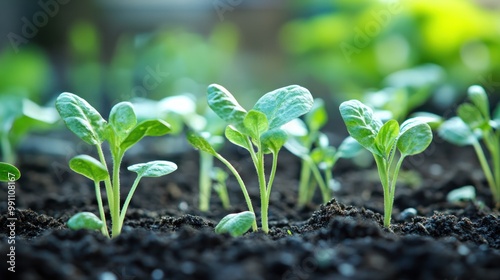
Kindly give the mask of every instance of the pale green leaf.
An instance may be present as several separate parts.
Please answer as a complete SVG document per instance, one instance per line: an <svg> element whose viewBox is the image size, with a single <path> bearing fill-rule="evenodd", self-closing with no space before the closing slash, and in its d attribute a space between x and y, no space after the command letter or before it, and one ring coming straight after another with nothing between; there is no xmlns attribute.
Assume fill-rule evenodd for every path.
<svg viewBox="0 0 500 280"><path fill-rule="evenodd" d="M373 110L357 100L344 101L340 106L340 112L348 131L350 135L364 147L373 153L382 156L379 152L375 145L375 139L379 130L383 126L382 122L373 116Z"/></svg>
<svg viewBox="0 0 500 280"><path fill-rule="evenodd" d="M477 107L484 118L488 121L490 120L489 105L488 97L485 91L482 87L477 85L474 85L469 87L468 92L468 96L472 103Z"/></svg>
<svg viewBox="0 0 500 280"><path fill-rule="evenodd" d="M107 124L96 109L91 106L88 102L74 94L65 92L59 95L56 101L56 108L68 128L80 138L87 143L93 145L101 144L106 139L106 128Z"/></svg>
<svg viewBox="0 0 500 280"><path fill-rule="evenodd" d="M399 137L397 143L397 147L403 156L415 155L424 151L430 144L432 140L433 136L432 131L429 125L417 119L408 119L401 125Z"/></svg>
<svg viewBox="0 0 500 280"><path fill-rule="evenodd" d="M346 137L339 146L337 150L336 157L339 158L351 158L355 156L361 151L363 147L353 138L350 136Z"/></svg>
<svg viewBox="0 0 500 280"><path fill-rule="evenodd" d="M438 132L440 137L451 143L461 146L470 145L478 141L476 136L463 120L458 117L453 117L443 123L439 128Z"/></svg>
<svg viewBox="0 0 500 280"><path fill-rule="evenodd" d="M90 212L81 212L74 215L68 220L67 225L70 229L74 230L85 229L94 230L98 230L102 228L104 224L103 223L96 215Z"/></svg>
<svg viewBox="0 0 500 280"><path fill-rule="evenodd" d="M170 125L166 122L162 120L159 119L155 120L147 120L140 123L132 129L132 130L128 135L122 142L120 146L121 150L125 150L129 148L146 136L161 136L166 134L171 131Z"/></svg>
<svg viewBox="0 0 500 280"><path fill-rule="evenodd" d="M72 158L69 163L70 168L74 171L94 181L99 182L104 180L110 176L107 169L101 162L94 158L88 155L79 155Z"/></svg>
<svg viewBox="0 0 500 280"><path fill-rule="evenodd" d="M197 149L202 150L200 151L206 152L213 156L215 156L217 153L208 140L203 137L202 135L197 133L193 131L189 131L187 134L187 139L190 144Z"/></svg>
<svg viewBox="0 0 500 280"><path fill-rule="evenodd" d="M252 226L255 220L255 214L249 211L243 211L245 212L230 214L224 217L218 224L215 228L215 233L220 234L229 233L231 236L236 237L240 236L247 232Z"/></svg>
<svg viewBox="0 0 500 280"><path fill-rule="evenodd" d="M286 87L280 88L270 92L261 97L254 106L253 109L264 113L267 117L269 125L269 130L279 127L298 117L307 113L312 108L313 100L311 93L305 88L295 85L291 85Z"/></svg>
<svg viewBox="0 0 500 280"><path fill-rule="evenodd" d="M311 109L305 116L305 120L307 124L307 125L311 131L318 131L326 124L328 120L328 116L326 110L323 99L317 98L315 100L314 98L314 103Z"/></svg>
<svg viewBox="0 0 500 280"><path fill-rule="evenodd" d="M395 120L390 120L384 124L380 129L375 139L375 143L376 147L381 154L386 158L388 158L393 150L396 141L399 135L399 123Z"/></svg>
<svg viewBox="0 0 500 280"><path fill-rule="evenodd" d="M159 160L157 161L151 161L151 162L135 164L126 168L130 171L136 172L138 175L138 177L160 177L171 173L178 169L175 163L168 161L163 161Z"/></svg>
<svg viewBox="0 0 500 280"><path fill-rule="evenodd" d="M249 144L247 136L246 136L231 126L227 126L225 131L225 135L228 140L232 143L236 145L244 148L248 150L251 148Z"/></svg>
<svg viewBox="0 0 500 280"><path fill-rule="evenodd" d="M486 126L484 125L488 125L488 122L481 113L475 105L468 103L464 103L459 106L457 110L457 114L471 129L482 128Z"/></svg>
<svg viewBox="0 0 500 280"><path fill-rule="evenodd" d="M250 110L245 117L243 122L247 133L253 138L255 139L259 139L262 133L263 133L268 130L268 121L266 116L264 113L254 110Z"/></svg>
<svg viewBox="0 0 500 280"><path fill-rule="evenodd" d="M271 152L275 154L277 154L279 151L287 141L288 136L286 132L279 128L277 128L265 132L261 137L261 141L263 148L264 152Z"/></svg>
<svg viewBox="0 0 500 280"><path fill-rule="evenodd" d="M208 86L207 93L207 99L209 107L222 119L228 124L235 126L239 130L244 131L243 121L247 113L247 111L242 107L240 105L234 97L228 90L221 86L216 84L212 84Z"/></svg>
<svg viewBox="0 0 500 280"><path fill-rule="evenodd" d="M120 102L114 106L111 110L109 118L109 123L114 129L116 133L121 136L125 136L137 123L137 118L133 107L130 102Z"/></svg>

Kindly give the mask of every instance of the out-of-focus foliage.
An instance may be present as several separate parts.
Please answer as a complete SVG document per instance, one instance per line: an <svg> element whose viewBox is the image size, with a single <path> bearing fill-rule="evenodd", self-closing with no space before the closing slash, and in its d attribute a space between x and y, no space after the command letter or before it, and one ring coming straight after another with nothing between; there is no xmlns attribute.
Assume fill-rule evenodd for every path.
<svg viewBox="0 0 500 280"><path fill-rule="evenodd" d="M296 78L309 78L326 85L336 93L335 97L338 101L348 98L361 98L367 88L378 88L384 85L381 82L386 76L396 71L428 63L440 65L444 70L452 91L461 92L472 83L488 83L500 77L500 7L493 9L486 6L480 6L479 1L454 0L431 1L426 0L385 1L366 0L355 1L341 0L337 1L293 1L297 16L282 28L281 41L284 48L289 54Z"/></svg>

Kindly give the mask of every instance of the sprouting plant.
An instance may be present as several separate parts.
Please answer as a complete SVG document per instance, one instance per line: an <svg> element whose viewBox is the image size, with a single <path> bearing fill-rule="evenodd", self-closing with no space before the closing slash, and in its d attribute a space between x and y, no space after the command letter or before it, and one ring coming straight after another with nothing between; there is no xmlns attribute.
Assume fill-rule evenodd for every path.
<svg viewBox="0 0 500 280"><path fill-rule="evenodd" d="M111 216L112 232L112 238L120 234L128 206L141 178L146 177L157 177L169 174L178 168L174 163L167 161L154 161L128 166L128 170L138 173L137 176L122 207L120 201L120 167L125 152L145 136L161 136L170 132L170 125L162 120L154 119L147 120L137 123L137 117L130 102L121 102L112 107L109 117L109 122L103 119L99 112L83 99L71 93L63 93L56 99L56 108L68 128L81 139L96 148L99 160L87 155L78 155L70 160L69 165L72 170L94 181L95 191L99 209L100 218L103 224L101 230L104 235L109 237L100 189L100 182L104 181L107 198ZM109 172L102 147L104 141L108 143L112 158L112 173ZM94 229L96 224L92 222L82 222L83 225L89 224L89 228ZM78 216L87 219L89 215L80 215ZM72 224L79 222L72 220Z"/></svg>
<svg viewBox="0 0 500 280"><path fill-rule="evenodd" d="M384 123L373 115L373 110L357 100L351 100L342 103L340 106L340 112L350 135L356 140L365 148L371 152L375 160L383 189L384 197L384 226L389 228L390 224L395 193L395 189L399 171L405 158L422 152L428 147L432 140L432 131L428 124L417 118L411 118L403 122L400 126L396 120L390 120ZM395 154L399 150L399 159Z"/></svg>
<svg viewBox="0 0 500 280"><path fill-rule="evenodd" d="M20 171L13 165L8 163L2 162L0 162L0 181L5 182L11 182L15 181L19 179L21 175Z"/></svg>
<svg viewBox="0 0 500 280"><path fill-rule="evenodd" d="M231 206L230 201L227 190L226 181L229 175L229 174L222 169L218 167L212 167L211 177L214 182L213 187L216 192L221 200L224 209L228 210ZM206 154L208 153L204 153L202 154Z"/></svg>
<svg viewBox="0 0 500 280"><path fill-rule="evenodd" d="M439 135L447 141L460 146L472 145L478 158L493 196L496 207L500 208L500 104L498 104L492 114L490 114L490 104L486 93L481 86L475 85L468 88L468 98L470 102L464 103L459 106L457 110L457 116L445 121L439 128ZM481 140L488 151L491 161L491 166L479 141Z"/></svg>
<svg viewBox="0 0 500 280"><path fill-rule="evenodd" d="M309 91L302 87L293 85L277 89L268 93L261 97L250 111L245 110L228 90L219 85L213 84L208 87L207 96L209 106L216 114L228 124L225 131L226 138L232 143L245 149L250 153L258 178L261 204L261 218L262 230L267 234L269 230L268 223L268 208L271 191L277 168L278 153L286 141L287 135L281 126L309 111L313 104L313 98ZM237 179L243 192L250 212L254 213L251 202L244 183L234 167L211 147L210 143L199 134L193 132L188 135L188 140L194 147L211 154L225 164ZM266 178L264 163L264 154L273 154L272 167L268 178ZM254 231L258 229L254 220L252 227Z"/></svg>
<svg viewBox="0 0 500 280"><path fill-rule="evenodd" d="M300 158L302 162L299 183L298 200L297 207L303 207L311 202L316 188L316 182L319 186L324 204L331 199L331 190L330 186L333 182L332 175L332 171L335 164L340 158L349 158L355 156L362 147L356 141L348 136L337 149L330 145L328 137L319 130L326 124L328 118L323 100L316 98L312 108L305 116L305 122L298 118L293 120L282 127L289 135L285 148ZM320 170L323 170L323 177Z"/></svg>
<svg viewBox="0 0 500 280"><path fill-rule="evenodd" d="M32 101L22 96L22 95L11 94L9 95L0 95L0 136L2 156L4 161L13 164L17 161L16 156L15 149L18 144L28 132L35 130L51 129L59 119L56 110L52 107L41 107Z"/></svg>

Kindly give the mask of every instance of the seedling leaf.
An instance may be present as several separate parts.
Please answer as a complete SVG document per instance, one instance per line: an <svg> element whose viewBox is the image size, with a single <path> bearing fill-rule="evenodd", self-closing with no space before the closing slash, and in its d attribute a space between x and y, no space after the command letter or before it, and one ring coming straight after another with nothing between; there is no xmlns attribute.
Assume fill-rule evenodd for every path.
<svg viewBox="0 0 500 280"><path fill-rule="evenodd" d="M477 138L472 131L463 120L458 117L453 117L443 123L440 127L438 131L439 135L445 140L460 146L469 145L473 144L473 143L477 142Z"/></svg>
<svg viewBox="0 0 500 280"><path fill-rule="evenodd" d="M318 131L325 125L328 120L328 118L326 110L324 105L324 101L322 99L316 98L315 100L314 98L314 103L311 109L305 116L305 120L307 124L311 131Z"/></svg>
<svg viewBox="0 0 500 280"><path fill-rule="evenodd" d="M414 155L423 152L430 144L432 140L432 133L431 129L429 125L415 118L412 118L405 121L401 126L399 137L397 142L397 146L402 155L405 156Z"/></svg>
<svg viewBox="0 0 500 280"><path fill-rule="evenodd" d="M214 84L208 85L207 94L207 99L209 106L218 116L229 124L234 125L238 130L244 131L243 121L247 113L247 111L242 107L240 105L231 93L226 89L220 85Z"/></svg>
<svg viewBox="0 0 500 280"><path fill-rule="evenodd" d="M128 135L123 141L120 146L121 149L125 150L129 148L146 136L161 136L166 134L171 131L170 125L166 122L162 120L159 119L155 120L146 120L140 123L132 129L132 130Z"/></svg>
<svg viewBox="0 0 500 280"><path fill-rule="evenodd" d="M488 123L484 118L482 114L477 107L469 103L464 103L459 106L457 110L457 114L471 129L482 128L486 125L488 125Z"/></svg>
<svg viewBox="0 0 500 280"><path fill-rule="evenodd" d="M359 153L362 148L362 147L355 139L350 136L348 136L340 145L337 150L336 157L339 158L351 158L355 156Z"/></svg>
<svg viewBox="0 0 500 280"><path fill-rule="evenodd" d="M376 148L378 149L379 153L383 155L386 158L388 158L393 149L395 143L399 135L399 123L395 120L390 120L384 124L380 129L375 139Z"/></svg>
<svg viewBox="0 0 500 280"><path fill-rule="evenodd" d="M468 88L468 96L472 103L477 107L484 118L489 120L490 118L489 107L489 103L488 98L486 93L482 87L477 85L474 85Z"/></svg>
<svg viewBox="0 0 500 280"><path fill-rule="evenodd" d="M297 85L291 85L286 87L280 88L270 92L261 97L254 106L253 109L264 113L267 117L269 124L269 130L280 127L293 119L305 114L310 110L313 104L313 99L311 93L306 89Z"/></svg>
<svg viewBox="0 0 500 280"><path fill-rule="evenodd" d="M74 215L68 220L67 225L70 229L74 230L85 229L94 230L98 230L102 228L104 224L103 223L96 215L90 212L81 212Z"/></svg>
<svg viewBox="0 0 500 280"><path fill-rule="evenodd" d="M225 135L228 140L232 143L236 145L244 148L248 150L251 148L248 143L247 138L248 137L244 135L240 132L231 126L227 126L225 131Z"/></svg>
<svg viewBox="0 0 500 280"><path fill-rule="evenodd" d="M375 146L375 139L379 130L382 126L382 122L373 116L373 110L357 100L344 101L340 106L340 112L350 135L364 147L373 153L382 156Z"/></svg>
<svg viewBox="0 0 500 280"><path fill-rule="evenodd" d="M96 182L102 181L109 177L108 171L106 167L102 163L96 159L88 155L79 155L72 158L69 163L70 168L74 171Z"/></svg>
<svg viewBox="0 0 500 280"><path fill-rule="evenodd" d="M277 129L270 130L265 132L261 137L261 142L263 146L263 150L266 152L271 152L275 154L277 154L279 151L287 141L288 136L286 132L279 128L275 128Z"/></svg>
<svg viewBox="0 0 500 280"><path fill-rule="evenodd" d="M135 112L131 103L129 102L120 102L114 106L111 110L109 118L109 123L114 129L116 133L121 136L125 136L137 123L137 118Z"/></svg>
<svg viewBox="0 0 500 280"><path fill-rule="evenodd" d="M268 121L266 116L264 113L254 110L250 110L247 114L244 119L244 126L246 130L252 138L257 139L259 139L261 134L268 130Z"/></svg>
<svg viewBox="0 0 500 280"><path fill-rule="evenodd" d="M215 233L220 234L229 233L231 236L236 237L240 236L247 232L250 229L256 218L254 213L249 211L245 211L243 212L230 214L224 217L218 224L215 228Z"/></svg>
<svg viewBox="0 0 500 280"><path fill-rule="evenodd" d="M0 162L0 181L6 182L10 182L15 181L19 179L21 175L20 171L14 166L8 163Z"/></svg>
<svg viewBox="0 0 500 280"><path fill-rule="evenodd" d="M213 147L210 144L207 139L206 139L201 135L193 131L189 131L187 135L187 139L190 144L197 149L202 150L200 151L206 152L213 156L215 156L217 153Z"/></svg>
<svg viewBox="0 0 500 280"><path fill-rule="evenodd" d="M160 177L171 173L178 169L175 163L168 161L151 161L151 162L135 164L126 168L130 171L136 172L138 175L138 177Z"/></svg>
<svg viewBox="0 0 500 280"><path fill-rule="evenodd" d="M56 108L68 128L80 138L87 143L93 145L100 144L104 141L106 133L106 121L101 116L97 110L91 106L88 102L74 94L65 92L59 95L56 101Z"/></svg>

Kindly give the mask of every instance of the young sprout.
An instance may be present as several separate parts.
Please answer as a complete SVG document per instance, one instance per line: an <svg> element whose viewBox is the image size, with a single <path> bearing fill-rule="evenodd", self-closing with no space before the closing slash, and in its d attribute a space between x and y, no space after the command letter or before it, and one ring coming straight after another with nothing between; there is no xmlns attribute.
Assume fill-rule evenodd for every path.
<svg viewBox="0 0 500 280"><path fill-rule="evenodd" d="M489 109L490 106L487 94L481 86L475 85L468 88L468 98L470 102L464 103L459 106L457 110L457 116L445 121L439 128L439 135L447 141L460 146L472 145L475 151L493 196L494 202L497 208L500 208L500 104L497 105L492 115ZM491 160L490 164L479 141L481 140L488 151Z"/></svg>
<svg viewBox="0 0 500 280"><path fill-rule="evenodd" d="M364 147L371 152L375 160L383 189L384 197L384 226L389 228L390 224L395 193L395 189L398 176L403 160L408 156L418 154L422 152L428 147L432 140L432 131L428 124L417 118L411 118L403 122L400 126L396 120L390 120L384 124L382 121L374 116L373 110L357 100L352 100L341 103L340 107L340 112L350 135ZM399 159L395 154L399 150Z"/></svg>
<svg viewBox="0 0 500 280"><path fill-rule="evenodd" d="M81 139L96 148L99 160L87 155L79 155L70 160L70 168L76 172L94 181L95 189L102 225L101 230L103 234L109 237L105 218L100 189L100 182L104 181L111 217L112 231L112 238L120 234L126 212L132 196L142 177L157 177L169 174L177 169L176 164L166 161L155 161L130 166L128 170L135 171L138 175L132 187L122 208L120 201L120 169L122 160L126 151L133 146L145 136L161 136L170 132L170 125L162 120L156 119L145 120L138 123L132 105L128 102L120 102L111 109L108 122L102 118L98 111L82 98L70 93L63 93L56 99L56 108L68 128ZM107 166L102 146L104 141L108 143L112 158L112 172L110 173ZM80 224L77 219L87 219L88 215L78 215L72 223ZM82 225L89 224L83 221Z"/></svg>
<svg viewBox="0 0 500 280"><path fill-rule="evenodd" d="M294 85L281 88L268 93L261 97L250 111L244 110L231 93L220 85L213 84L208 87L207 95L209 107L227 124L225 132L226 138L235 145L242 147L248 151L255 167L259 184L261 204L261 218L262 230L267 234L269 230L268 223L268 210L270 195L277 167L278 153L286 141L287 135L281 126L306 113L310 110L313 104L313 98L309 91L302 87ZM236 177L244 194L250 212L254 213L245 185L232 165L213 149L208 141L199 134L189 133L188 138L189 142L196 148L209 153L223 162ZM273 158L271 170L268 178L266 178L264 164L264 154L272 154ZM255 222L252 227L257 230Z"/></svg>
<svg viewBox="0 0 500 280"><path fill-rule="evenodd" d="M11 164L3 162L0 162L0 181L5 182L11 182L15 181L19 179L21 175L20 171L14 166Z"/></svg>
<svg viewBox="0 0 500 280"><path fill-rule="evenodd" d="M227 190L226 181L229 175L222 169L218 167L213 167L211 171L211 177L214 182L215 182L213 186L214 189L217 193L222 202L223 208L227 210L231 207L229 198ZM206 153L201 153L204 154L208 154Z"/></svg>
<svg viewBox="0 0 500 280"><path fill-rule="evenodd" d="M298 207L303 207L312 201L317 182L318 186L319 185L324 203L328 202L331 198L332 171L335 164L340 158L350 158L356 155L362 147L355 140L350 137L346 138L339 147L338 150L329 145L329 141L327 136L319 131L326 123L328 117L322 100L317 98L314 102L312 109L305 116L305 122L298 118L293 120L282 127L288 133L289 137L284 147L302 160L298 197ZM323 170L323 177L320 170Z"/></svg>

